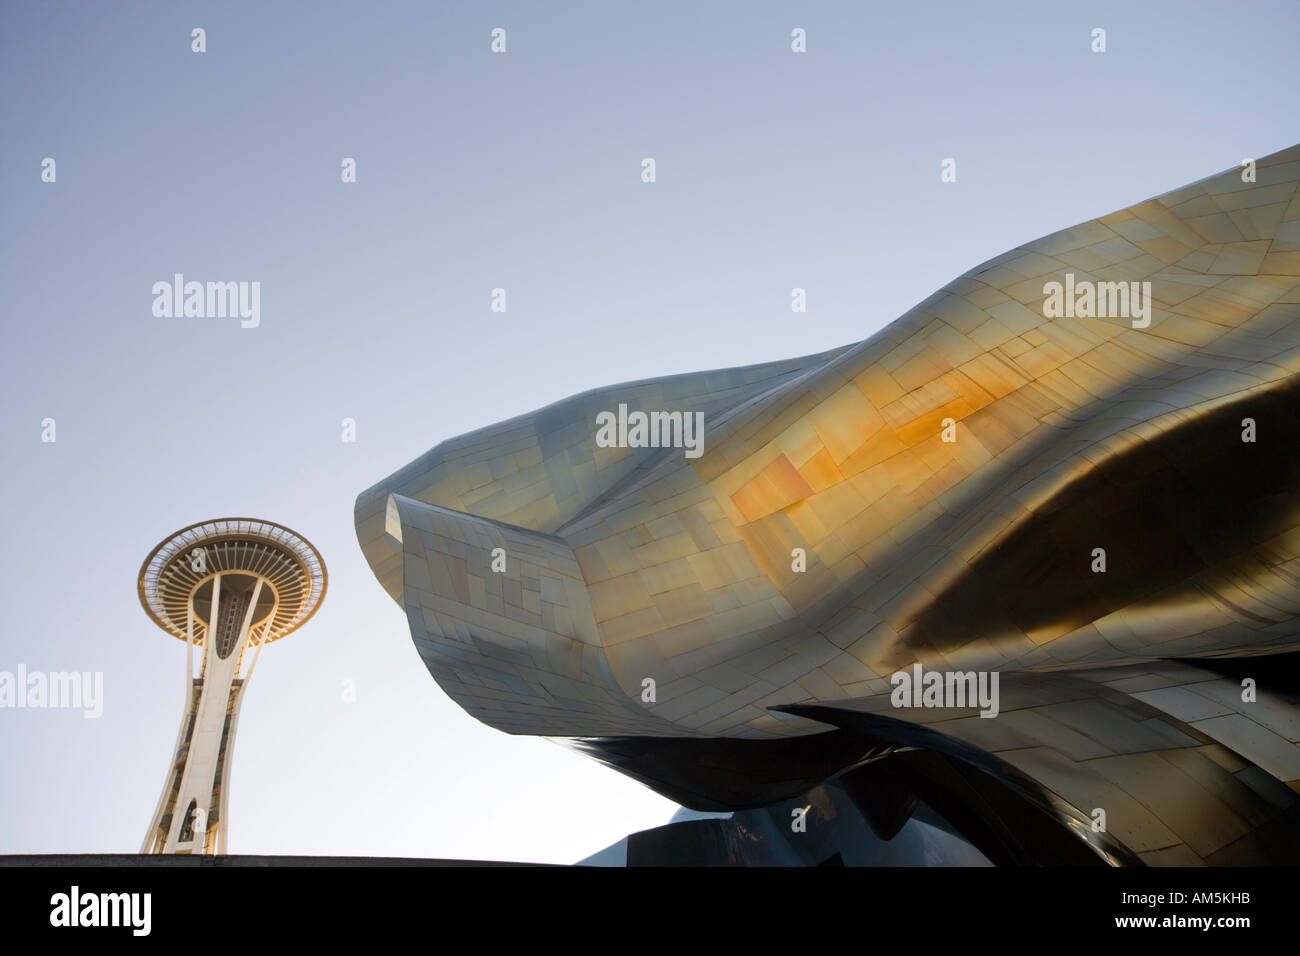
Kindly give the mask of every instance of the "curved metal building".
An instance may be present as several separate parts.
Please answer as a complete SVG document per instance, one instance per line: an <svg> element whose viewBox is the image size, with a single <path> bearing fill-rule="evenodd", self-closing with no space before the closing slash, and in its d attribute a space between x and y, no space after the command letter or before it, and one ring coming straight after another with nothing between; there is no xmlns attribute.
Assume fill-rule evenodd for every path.
<svg viewBox="0 0 1300 956"><path fill-rule="evenodd" d="M957 278L866 341L799 359L609 386L443 443L358 496L354 522L366 561L405 614L416 646L439 685L473 716L506 732L562 737L675 800L699 810L807 813L807 832L835 833L832 791L858 808L876 835L896 833L920 807L996 863L1223 864L1300 861L1300 468L1300 146L1017 247ZM705 425L699 448L682 447L699 415Z"/></svg>

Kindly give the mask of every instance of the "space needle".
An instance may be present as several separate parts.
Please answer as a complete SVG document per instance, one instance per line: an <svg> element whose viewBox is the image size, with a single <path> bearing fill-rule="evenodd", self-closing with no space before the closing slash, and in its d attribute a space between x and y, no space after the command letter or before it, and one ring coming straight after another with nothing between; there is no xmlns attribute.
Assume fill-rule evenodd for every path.
<svg viewBox="0 0 1300 956"><path fill-rule="evenodd" d="M282 525L251 518L223 518L192 525L175 533L155 547L141 566L138 585L140 601L152 620L166 632L186 642L185 703L173 758L140 852L186 854L227 853L230 770L240 706L263 646L299 629L317 611L326 590L327 574L322 557L306 539ZM202 654L198 673L194 671L195 648Z"/></svg>

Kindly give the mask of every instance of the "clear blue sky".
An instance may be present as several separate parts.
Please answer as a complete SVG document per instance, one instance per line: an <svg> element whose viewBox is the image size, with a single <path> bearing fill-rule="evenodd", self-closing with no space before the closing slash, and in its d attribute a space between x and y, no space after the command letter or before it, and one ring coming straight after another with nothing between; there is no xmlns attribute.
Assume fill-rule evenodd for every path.
<svg viewBox="0 0 1300 956"><path fill-rule="evenodd" d="M0 7L0 447L6 530L0 542L0 669L103 671L104 715L0 709L0 852L136 851L162 784L180 718L184 647L152 626L135 597L136 570L155 542L192 521L228 515L261 516L299 530L323 552L331 575L326 603L308 627L264 653L243 710L232 778L231 850L250 853L383 854L573 861L633 831L666 822L674 806L635 783L544 740L508 737L475 722L445 697L420 664L400 612L364 565L350 522L355 494L442 440L598 385L808 353L862 339L957 275L1008 248L1299 142L1300 5L1289 0L1230 7L1206 2L970 3L6 3ZM261 327L245 330L232 320L154 318L150 287L179 271L191 279L260 281ZM790 313L790 289L807 288L808 314ZM489 53L492 28L507 29L508 53ZM340 183L342 157L357 159L358 183ZM493 287L507 289L508 313L488 311ZM792 28L807 30L808 53L790 53ZM658 182L640 182L641 158L656 158ZM957 159L958 182L939 182L943 158ZM1090 52L1092 28L1107 29L1107 53ZM207 30L207 53L191 53L191 28ZM342 418L357 420L356 444L339 441ZM57 183L41 183L42 158L57 160ZM57 420L57 443L40 442L45 417ZM357 681L358 702L341 701L342 680Z"/></svg>

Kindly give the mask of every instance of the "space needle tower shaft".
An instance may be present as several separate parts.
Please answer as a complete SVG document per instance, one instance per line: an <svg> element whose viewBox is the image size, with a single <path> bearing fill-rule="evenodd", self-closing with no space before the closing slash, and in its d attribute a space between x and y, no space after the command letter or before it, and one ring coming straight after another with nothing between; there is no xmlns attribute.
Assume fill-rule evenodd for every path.
<svg viewBox="0 0 1300 956"><path fill-rule="evenodd" d="M255 519L232 518L202 523L181 530L155 548L141 569L139 586L142 604L158 626L186 642L185 700L183 714L166 780L141 848L141 853L228 853L228 811L232 757L241 704L263 647L300 627L317 609L325 591L326 573L321 557L306 540L284 527ZM197 675L193 667L196 651L201 655Z"/></svg>

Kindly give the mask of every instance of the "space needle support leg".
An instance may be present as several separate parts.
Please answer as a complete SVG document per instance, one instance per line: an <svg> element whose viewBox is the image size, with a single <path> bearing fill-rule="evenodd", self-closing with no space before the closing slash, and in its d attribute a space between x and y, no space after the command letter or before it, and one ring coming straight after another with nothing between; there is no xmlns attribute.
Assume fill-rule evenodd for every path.
<svg viewBox="0 0 1300 956"><path fill-rule="evenodd" d="M267 642L271 625L278 607L278 603L272 605L272 607L266 618L266 622L260 633L254 654L244 678L244 687L251 679L252 675L260 656L262 649Z"/></svg>
<svg viewBox="0 0 1300 956"><path fill-rule="evenodd" d="M187 618L187 656L185 690L186 711L188 711L193 695L193 662L194 640L194 617L193 594L188 601Z"/></svg>
<svg viewBox="0 0 1300 956"><path fill-rule="evenodd" d="M171 784L175 770L175 761L184 740L184 736L193 703L193 687L192 669L194 641L194 611L192 595L187 606L187 624L186 628L187 658L185 678L185 694L183 702L182 718L175 745L172 752L173 760L169 766L160 797L140 850L140 854L149 854L159 849L158 830L160 826L162 813L171 791Z"/></svg>
<svg viewBox="0 0 1300 956"><path fill-rule="evenodd" d="M210 842L205 838L201 853L218 853L224 855L228 853L228 825L227 821L234 747L240 710L248 677L251 673L251 667L237 691L233 691L229 701L229 729L226 739L226 750L220 765L222 780L218 809L216 831ZM252 624L257 608L257 604L264 587L264 579L258 576L238 636L238 659L231 674L232 681L237 676L252 632ZM273 619L274 605L269 620Z"/></svg>

